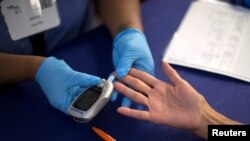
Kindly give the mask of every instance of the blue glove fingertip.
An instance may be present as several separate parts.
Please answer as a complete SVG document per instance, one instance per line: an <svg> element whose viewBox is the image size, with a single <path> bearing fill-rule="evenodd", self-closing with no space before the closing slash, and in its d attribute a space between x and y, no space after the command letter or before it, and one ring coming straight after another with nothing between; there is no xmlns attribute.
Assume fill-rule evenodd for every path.
<svg viewBox="0 0 250 141"><path fill-rule="evenodd" d="M118 70L116 74L118 78L122 78L128 74L128 71L120 70Z"/></svg>
<svg viewBox="0 0 250 141"><path fill-rule="evenodd" d="M131 61L126 61L126 65L124 65L121 63L120 62L121 65L117 67L116 75L118 78L122 78L126 75L127 75L131 68L132 64L132 63L129 62ZM125 62L124 60L123 64Z"/></svg>
<svg viewBox="0 0 250 141"><path fill-rule="evenodd" d="M132 101L127 97L124 97L122 101L122 107L130 107L132 105Z"/></svg>
<svg viewBox="0 0 250 141"><path fill-rule="evenodd" d="M116 90L112 90L114 91L112 92L110 100L113 102L115 102L116 101L118 96L118 92Z"/></svg>
<svg viewBox="0 0 250 141"><path fill-rule="evenodd" d="M74 82L77 84L81 86L85 86L86 87L99 84L100 82L101 84L101 78L93 75L91 75L84 73L77 72L76 75L76 76L78 80L77 81L79 82Z"/></svg>
<svg viewBox="0 0 250 141"><path fill-rule="evenodd" d="M94 76L90 78L89 83L93 85L95 85L101 83L101 78Z"/></svg>

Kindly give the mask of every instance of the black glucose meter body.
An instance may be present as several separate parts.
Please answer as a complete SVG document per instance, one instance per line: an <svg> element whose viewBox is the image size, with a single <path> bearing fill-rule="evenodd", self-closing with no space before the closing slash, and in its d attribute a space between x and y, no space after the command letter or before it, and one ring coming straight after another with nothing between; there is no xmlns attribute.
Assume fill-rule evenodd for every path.
<svg viewBox="0 0 250 141"><path fill-rule="evenodd" d="M89 121L97 115L102 108L106 105L109 100L113 90L113 86L112 81L102 79L101 83L98 85L90 87L82 91L78 97L73 101L68 109L68 111L69 115L73 117L73 119L74 119L79 122L87 122Z"/></svg>

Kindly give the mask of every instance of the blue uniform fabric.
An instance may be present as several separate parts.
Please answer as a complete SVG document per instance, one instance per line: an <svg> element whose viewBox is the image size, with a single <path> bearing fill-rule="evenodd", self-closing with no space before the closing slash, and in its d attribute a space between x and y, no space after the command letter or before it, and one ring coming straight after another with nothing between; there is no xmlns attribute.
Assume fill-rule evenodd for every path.
<svg viewBox="0 0 250 141"><path fill-rule="evenodd" d="M250 0L244 0L246 5L249 7L250 7Z"/></svg>
<svg viewBox="0 0 250 141"><path fill-rule="evenodd" d="M87 24L88 26L89 8L89 0L57 0L58 11L60 16L61 23L59 26L49 30L45 31L45 41L47 48L46 47L46 52L50 52L54 48L72 40L74 38L85 31ZM13 42L8 31L7 25L5 23L2 13L1 9L0 11L0 52L19 54L32 54L32 46L30 42L29 38L24 38Z"/></svg>

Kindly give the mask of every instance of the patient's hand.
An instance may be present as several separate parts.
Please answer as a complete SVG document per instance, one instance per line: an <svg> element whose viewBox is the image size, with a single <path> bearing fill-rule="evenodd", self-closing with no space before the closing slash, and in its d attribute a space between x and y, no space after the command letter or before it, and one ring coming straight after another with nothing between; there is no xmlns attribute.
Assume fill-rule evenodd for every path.
<svg viewBox="0 0 250 141"><path fill-rule="evenodd" d="M163 63L163 69L166 76L171 80L172 84L169 84L157 79L154 77L142 71L136 69L132 69L127 76L120 80L132 88L130 88L118 82L115 83L115 89L119 92L133 100L133 101L143 105L147 106L148 111L136 110L129 108L122 107L118 108L118 112L126 116L127 116L139 119L151 121L155 123L160 124L168 125L179 128L191 129L194 130L199 127L201 121L201 117L200 117L202 109L207 105L207 103L202 95L199 94L191 85L181 78L175 70L167 63Z"/></svg>

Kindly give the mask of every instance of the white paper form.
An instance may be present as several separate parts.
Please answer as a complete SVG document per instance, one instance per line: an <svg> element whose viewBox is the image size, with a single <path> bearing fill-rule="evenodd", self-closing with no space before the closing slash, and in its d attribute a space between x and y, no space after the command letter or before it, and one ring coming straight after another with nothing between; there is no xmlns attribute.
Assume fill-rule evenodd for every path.
<svg viewBox="0 0 250 141"><path fill-rule="evenodd" d="M234 6L226 3L218 2L211 2L197 1L192 3L181 24L168 46L164 56L163 60L173 64L175 64L207 71L225 75L250 82L250 9L246 9L238 6Z"/></svg>

